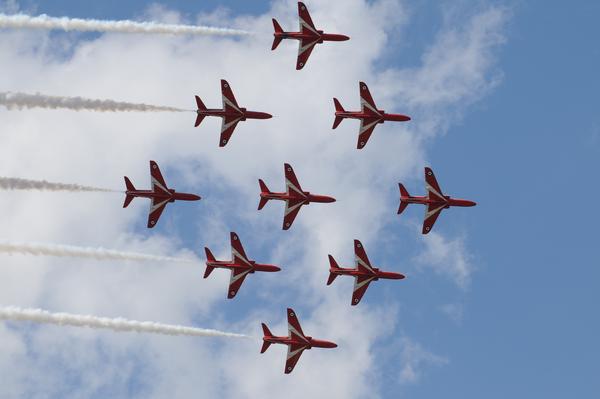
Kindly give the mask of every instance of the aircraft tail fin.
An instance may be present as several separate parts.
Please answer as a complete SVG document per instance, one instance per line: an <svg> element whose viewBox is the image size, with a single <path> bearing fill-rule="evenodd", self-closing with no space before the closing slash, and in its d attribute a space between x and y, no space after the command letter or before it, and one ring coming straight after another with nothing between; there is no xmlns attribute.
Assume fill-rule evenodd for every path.
<svg viewBox="0 0 600 399"><path fill-rule="evenodd" d="M262 323L261 323L265 339L266 338L271 337L273 336L266 324ZM264 353L268 349L271 344L271 342L263 341L263 344L261 349L261 353Z"/></svg>
<svg viewBox="0 0 600 399"><path fill-rule="evenodd" d="M272 19L273 24L275 33L274 34L274 38L272 46L272 50L275 50L283 39L281 35L283 32L283 30L279 24L275 19Z"/></svg>
<svg viewBox="0 0 600 399"><path fill-rule="evenodd" d="M408 202L404 201L403 202L403 198L408 198L411 196L410 195L406 189L403 185L404 184L399 183L399 187L400 193L401 195L399 208L397 213L400 214L405 210L408 205Z"/></svg>
<svg viewBox="0 0 600 399"><path fill-rule="evenodd" d="M209 262L213 262L216 260L209 248L205 247L205 251L207 260L207 263ZM214 267L207 264L206 271L205 269L204 278L207 278L211 273L214 269Z"/></svg>
<svg viewBox="0 0 600 399"><path fill-rule="evenodd" d="M207 109L203 102L202 101L199 97L200 96L195 96L198 111L206 111ZM205 115L198 114L194 126L197 127L200 125L203 120L205 116Z"/></svg>
<svg viewBox="0 0 600 399"><path fill-rule="evenodd" d="M329 254L330 270L330 274L327 283L327 285L330 285L334 281L337 276L338 275L333 272L334 271L337 269L339 269L339 267L335 259L330 255Z"/></svg>
<svg viewBox="0 0 600 399"><path fill-rule="evenodd" d="M333 99L336 112L345 112L345 110L337 98ZM344 118L340 116L336 115L335 118L332 129L333 129L337 128Z"/></svg>
<svg viewBox="0 0 600 399"><path fill-rule="evenodd" d="M125 176L124 178L126 186L126 190L129 191L133 191L136 189L135 188L131 182L128 177ZM127 194L123 205L123 208L125 208L130 204L134 197L133 195Z"/></svg>
<svg viewBox="0 0 600 399"><path fill-rule="evenodd" d="M259 185L261 190L261 194L266 194L270 193L270 191L262 179L259 179ZM258 210L260 210L265 206L269 199L261 196L258 208Z"/></svg>

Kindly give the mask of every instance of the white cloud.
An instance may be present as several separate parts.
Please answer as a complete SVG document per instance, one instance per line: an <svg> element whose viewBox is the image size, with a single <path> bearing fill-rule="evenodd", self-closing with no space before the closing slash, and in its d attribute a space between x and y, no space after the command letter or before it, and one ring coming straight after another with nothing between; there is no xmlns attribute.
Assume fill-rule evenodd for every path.
<svg viewBox="0 0 600 399"><path fill-rule="evenodd" d="M252 275L243 290L258 286L265 306L225 300L226 273L202 280L203 265L107 263L62 259L0 256L0 303L68 312L117 316L259 334L258 321L268 321L274 332L283 334L285 306L296 307L306 333L339 342L339 349L306 352L292 376L283 375L284 347L273 347L264 355L258 355L260 343L210 343L189 339L167 339L84 331L69 328L14 326L1 328L3 353L9 353L14 362L0 365L6 391L28 396L41 392L49 396L182 397L202 394L221 397L246 396L378 397L380 387L371 384L380 367L375 346L392 332L400 314L388 313L389 305L366 302L356 309L348 306L349 293L343 283L326 287L327 253L348 253L353 238L359 238L373 252L378 233L394 216L397 205L396 183L421 168L426 151L420 138L433 137L447 125L440 122L446 116L465 111L465 106L485 94L498 81L493 52L502 37L504 11L493 7L474 15L463 27L445 26L423 57L422 66L409 70L376 70L375 63L386 51L390 31L409 40L402 1L338 0L310 4L314 22L330 31L350 34L351 41L318 46L303 72L294 71L297 44L287 42L271 53L271 17L275 15L286 29L298 26L291 3L277 0L268 15L235 18L231 26L256 32L251 38L194 38L109 35L79 41L74 34L49 36L46 32L1 32L0 57L4 66L0 79L2 90L100 98L191 108L196 93L211 107L220 105L219 79L227 77L241 106L274 114L273 120L242 122L226 149L217 148L219 121L207 118L200 128L193 129L194 115L101 114L54 111L1 112L4 133L0 141L0 175L120 188L124 174L142 188L147 180L148 159L156 159L172 186L204 196L200 203L169 207L155 231L137 233L145 224L147 205L139 200L124 210L121 195L100 193L82 194L3 192L0 201L3 239L85 245L174 256L188 252L180 247L193 235L197 253L205 243L219 254L226 254L227 232L237 230L247 247L268 251L265 261L282 263L283 271L272 276ZM416 116L409 124L379 126L364 151L356 151L357 121L345 121L335 132L331 131L334 95L350 108L358 107L357 81L366 80L380 107ZM305 189L339 198L335 204L314 204L302 210L291 231L281 232L282 203L272 203L257 213L257 178L263 177L273 191L283 189L283 162L291 162ZM464 245L431 233L423 260L463 285L473 267L459 260L466 252ZM183 207L206 217L176 227L173 221ZM406 361L406 381L436 361ZM456 264L448 271L439 264L449 255ZM169 11L168 22L179 22L179 13ZM244 314L234 326L228 314Z"/></svg>
<svg viewBox="0 0 600 399"><path fill-rule="evenodd" d="M472 262L471 256L465 247L465 242L464 238L447 239L437 232L430 232L427 238L422 239L425 249L416 259L420 265L420 269L430 269L439 274L444 275L452 279L461 288L466 289L471 281L471 276L475 268Z"/></svg>
<svg viewBox="0 0 600 399"><path fill-rule="evenodd" d="M402 339L401 365L402 364L399 376L400 384L406 384L415 383L419 381L423 373L423 368L433 366L441 366L447 364L448 360L445 358L434 354L426 350L418 343L406 337Z"/></svg>

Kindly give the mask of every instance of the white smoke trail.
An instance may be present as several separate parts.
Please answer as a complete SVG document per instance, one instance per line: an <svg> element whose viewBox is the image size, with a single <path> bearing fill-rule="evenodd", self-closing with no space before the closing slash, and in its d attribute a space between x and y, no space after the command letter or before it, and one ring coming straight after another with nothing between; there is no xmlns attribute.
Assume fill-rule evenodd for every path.
<svg viewBox="0 0 600 399"><path fill-rule="evenodd" d="M166 335L177 335L211 337L246 338L250 338L244 334L229 333L216 330L165 324L146 321L142 322L120 318L108 318L89 315L79 315L64 313L52 313L41 309L23 308L9 306L0 308L0 320L28 321L40 323L72 326L79 327L87 327L95 329L108 329L119 332L127 332L150 333Z"/></svg>
<svg viewBox="0 0 600 399"><path fill-rule="evenodd" d="M16 178L0 177L0 189L7 190L31 190L54 191L86 192L120 192L122 191L85 186L74 184L69 184L48 182L44 180L39 181Z"/></svg>
<svg viewBox="0 0 600 399"><path fill-rule="evenodd" d="M128 33L157 34L188 35L213 35L234 36L247 35L249 32L234 29L189 25L168 24L151 22L139 22L128 20L112 21L114 20L104 20L84 19L64 17L53 17L43 14L35 17L22 14L8 15L4 14L0 14L0 28L52 29L81 31L109 32Z"/></svg>
<svg viewBox="0 0 600 399"><path fill-rule="evenodd" d="M83 247L53 244L29 243L24 243L0 241L0 253L13 254L21 254L39 256L46 256L69 257L88 258L98 260L119 260L142 261L172 262L185 263L191 263L195 261L189 259L151 255L145 254L118 251L101 248Z"/></svg>
<svg viewBox="0 0 600 399"><path fill-rule="evenodd" d="M0 92L0 104L10 110L17 109L17 110L35 108L60 109L67 109L77 111L83 110L101 112L188 112L188 110L172 107L151 105L140 103L119 102L111 100L102 100L77 97L50 96L37 93L31 94L16 92Z"/></svg>

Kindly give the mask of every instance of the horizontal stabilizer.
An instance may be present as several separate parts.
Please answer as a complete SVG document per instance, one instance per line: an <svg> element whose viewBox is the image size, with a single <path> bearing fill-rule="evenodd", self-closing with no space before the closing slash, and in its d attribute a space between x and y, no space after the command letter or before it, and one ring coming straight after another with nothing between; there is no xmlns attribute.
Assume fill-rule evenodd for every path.
<svg viewBox="0 0 600 399"><path fill-rule="evenodd" d="M204 274L203 278L207 278L211 274L214 269L215 268L211 266L207 266Z"/></svg>
<svg viewBox="0 0 600 399"><path fill-rule="evenodd" d="M404 184L399 183L399 188L401 197L400 198L400 203L399 208L397 213L400 214L405 210L409 203L402 200L404 199L410 198L410 195L406 189L403 185Z"/></svg>
<svg viewBox="0 0 600 399"><path fill-rule="evenodd" d="M330 285L334 281L337 276L338 275L334 273L334 271L340 268L334 258L330 255L328 255L330 264L330 274L326 285Z"/></svg>
<svg viewBox="0 0 600 399"><path fill-rule="evenodd" d="M136 190L134 186L128 177L125 176L124 178L126 186L126 190L129 191L134 191Z"/></svg>
<svg viewBox="0 0 600 399"><path fill-rule="evenodd" d="M274 38L272 46L272 50L275 50L281 42L283 38L279 35L283 33L283 30L279 24L275 19L272 19L272 20L274 27L275 35L274 33Z"/></svg>
<svg viewBox="0 0 600 399"><path fill-rule="evenodd" d="M200 96L195 96L197 106L198 110L205 111L207 110L207 108L199 97Z"/></svg>
<svg viewBox="0 0 600 399"><path fill-rule="evenodd" d="M209 248L205 247L205 250L207 261L212 262L216 261L216 260Z"/></svg>
<svg viewBox="0 0 600 399"><path fill-rule="evenodd" d="M398 209L397 214L400 214L405 210L409 203L407 202L401 201Z"/></svg>
<svg viewBox="0 0 600 399"><path fill-rule="evenodd" d="M263 345L262 346L260 354L261 353L267 352L265 351L270 347L271 343L266 341L263 341Z"/></svg>
<svg viewBox="0 0 600 399"><path fill-rule="evenodd" d="M206 115L202 115L198 114L195 122L194 127L198 127L201 123L203 120L205 116Z"/></svg>
<svg viewBox="0 0 600 399"><path fill-rule="evenodd" d="M133 195L126 195L125 202L124 200L123 208L125 208L130 204L134 197Z"/></svg>
<svg viewBox="0 0 600 399"><path fill-rule="evenodd" d="M261 190L261 194L266 194L270 193L270 191L267 186L262 179L259 179L259 185ZM258 208L258 210L260 210L265 206L269 199L261 197L260 200Z"/></svg>

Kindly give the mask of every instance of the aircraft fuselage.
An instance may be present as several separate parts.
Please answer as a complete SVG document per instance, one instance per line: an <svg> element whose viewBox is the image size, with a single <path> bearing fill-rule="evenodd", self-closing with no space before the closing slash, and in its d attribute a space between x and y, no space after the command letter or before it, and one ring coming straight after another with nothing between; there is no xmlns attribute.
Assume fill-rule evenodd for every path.
<svg viewBox="0 0 600 399"><path fill-rule="evenodd" d="M129 190L125 192L127 195L135 197L169 199L170 203L178 200L185 201L196 201L202 199L198 195L186 193L179 193L172 189L169 189L169 194L161 191L143 190Z"/></svg>
<svg viewBox="0 0 600 399"><path fill-rule="evenodd" d="M355 269L337 268L335 269L330 269L330 273L337 275L346 275L356 277L374 277L374 280L383 279L404 279L406 276L400 273L392 272L381 271L377 268L373 268L374 273L362 271Z"/></svg>
<svg viewBox="0 0 600 399"><path fill-rule="evenodd" d="M446 200L445 203L437 200L431 199L425 196L412 196L408 197L402 196L400 201L407 203L421 204L425 205L434 204L446 204L445 208L454 207L471 207L477 204L473 201L461 199L455 199L445 195Z"/></svg>
<svg viewBox="0 0 600 399"><path fill-rule="evenodd" d="M379 119L377 123L383 123L386 121L393 121L402 122L411 120L412 119L408 116L400 114L389 114L382 110L378 110L378 114L371 113L359 111L336 111L335 114L336 117L356 119L364 120L365 119Z"/></svg>
<svg viewBox="0 0 600 399"><path fill-rule="evenodd" d="M329 341L321 340L316 339L311 337L305 337L307 341L297 339L292 337L283 336L265 336L262 340L271 344L295 345L306 346L305 349L318 348L336 348L337 344Z"/></svg>
<svg viewBox="0 0 600 399"><path fill-rule="evenodd" d="M247 119L268 119L272 118L272 115L262 112L251 111L247 111L246 108L239 108L243 112L238 112L234 110L220 109L214 109L198 110L196 111L198 115L207 116L212 116L224 118L229 117L241 117L243 122Z"/></svg>
<svg viewBox="0 0 600 399"><path fill-rule="evenodd" d="M206 263L208 267L217 268L221 268L237 270L250 270L250 273L259 272L277 272L281 270L278 266L267 264L260 264L250 260L250 265L246 264L235 263L228 261L208 261Z"/></svg>
<svg viewBox="0 0 600 399"><path fill-rule="evenodd" d="M284 201L293 200L304 200L306 205L312 202L319 203L327 203L336 202L335 198L327 196L322 195L318 195L312 194L308 192L303 192L305 196L303 197L297 194L279 193L275 193L271 192L267 193L263 192L260 194L261 198L272 200L280 200Z"/></svg>
<svg viewBox="0 0 600 399"><path fill-rule="evenodd" d="M346 41L350 39L348 36L339 34L333 34L325 33L319 29L318 35L314 33L296 32L275 32L274 37L282 39L307 40L318 40L318 43L322 43L325 41Z"/></svg>

